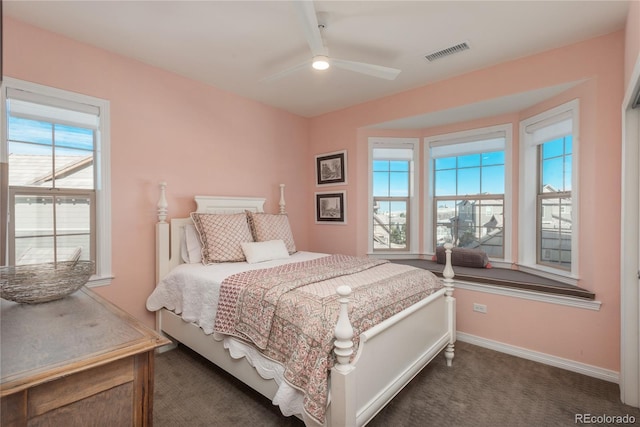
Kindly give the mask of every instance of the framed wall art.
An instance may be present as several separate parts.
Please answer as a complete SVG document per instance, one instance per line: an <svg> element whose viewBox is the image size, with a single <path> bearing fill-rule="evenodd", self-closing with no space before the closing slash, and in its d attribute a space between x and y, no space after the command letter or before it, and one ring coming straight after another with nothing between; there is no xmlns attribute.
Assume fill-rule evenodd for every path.
<svg viewBox="0 0 640 427"><path fill-rule="evenodd" d="M323 224L346 224L346 191L339 191L335 192L319 192L315 193L315 201L316 223Z"/></svg>
<svg viewBox="0 0 640 427"><path fill-rule="evenodd" d="M316 155L316 186L329 185L341 185L347 183L347 155L346 150L318 155Z"/></svg>

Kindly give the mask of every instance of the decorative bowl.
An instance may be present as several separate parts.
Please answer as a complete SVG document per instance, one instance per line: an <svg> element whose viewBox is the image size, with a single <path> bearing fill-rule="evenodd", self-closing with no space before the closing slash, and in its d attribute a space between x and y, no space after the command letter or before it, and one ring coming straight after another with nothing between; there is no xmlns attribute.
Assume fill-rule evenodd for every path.
<svg viewBox="0 0 640 427"><path fill-rule="evenodd" d="M75 292L87 283L94 271L94 261L66 261L64 262L32 264L0 267L0 297L13 302L33 304L52 301L63 298Z"/></svg>

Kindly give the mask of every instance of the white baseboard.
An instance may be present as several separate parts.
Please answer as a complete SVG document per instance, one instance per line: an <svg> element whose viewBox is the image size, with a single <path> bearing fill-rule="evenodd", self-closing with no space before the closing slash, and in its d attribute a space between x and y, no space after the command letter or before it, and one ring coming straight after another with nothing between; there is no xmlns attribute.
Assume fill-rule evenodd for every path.
<svg viewBox="0 0 640 427"><path fill-rule="evenodd" d="M619 372L613 371L555 356L491 340L462 332L456 332L457 340L504 353L529 360L583 374L592 377L619 384Z"/></svg>

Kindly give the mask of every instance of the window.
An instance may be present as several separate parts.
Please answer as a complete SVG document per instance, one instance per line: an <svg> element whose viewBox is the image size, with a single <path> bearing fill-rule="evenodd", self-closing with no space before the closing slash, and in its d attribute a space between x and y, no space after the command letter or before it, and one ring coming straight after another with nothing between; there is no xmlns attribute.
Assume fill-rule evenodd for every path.
<svg viewBox="0 0 640 427"><path fill-rule="evenodd" d="M448 242L452 243L456 246L482 249L492 258L505 258L505 222L507 206L505 200L506 177L508 165L506 161L507 136L510 140L511 126L492 127L427 138L429 171L430 183L427 211L431 211L429 224L428 243L434 248Z"/></svg>
<svg viewBox="0 0 640 427"><path fill-rule="evenodd" d="M576 210L577 178L576 163L577 165L577 132L578 100L560 106L521 122L521 171L520 214L521 220L519 234L521 261L523 266L555 274L575 277L577 256Z"/></svg>
<svg viewBox="0 0 640 427"><path fill-rule="evenodd" d="M415 252L417 248L417 225L414 221L417 217L417 204L414 200L415 176L415 154L418 141L394 138L370 139L369 146L370 160L370 212L372 212L369 222L370 237L369 252Z"/></svg>
<svg viewBox="0 0 640 427"><path fill-rule="evenodd" d="M110 277L110 246L108 188L108 102L94 98L7 78L3 93L3 104L7 113L3 115L3 151L8 163L8 199L9 203L8 262L15 265L83 259L96 261L96 279L101 276Z"/></svg>

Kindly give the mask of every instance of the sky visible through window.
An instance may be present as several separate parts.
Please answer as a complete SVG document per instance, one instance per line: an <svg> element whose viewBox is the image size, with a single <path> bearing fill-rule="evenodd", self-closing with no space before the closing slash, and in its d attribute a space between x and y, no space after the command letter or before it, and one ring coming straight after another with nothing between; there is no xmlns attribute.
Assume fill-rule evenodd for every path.
<svg viewBox="0 0 640 427"><path fill-rule="evenodd" d="M93 151L93 130L78 127L59 124L54 125L47 122L8 116L8 137L9 141L8 154L51 155L52 133L52 127L55 126L55 135L56 153L60 155L68 154L71 155L78 155L78 150L89 151Z"/></svg>
<svg viewBox="0 0 640 427"><path fill-rule="evenodd" d="M504 194L504 151L494 151L496 152L469 154L460 156L435 159L435 196L461 196L483 194Z"/></svg>

